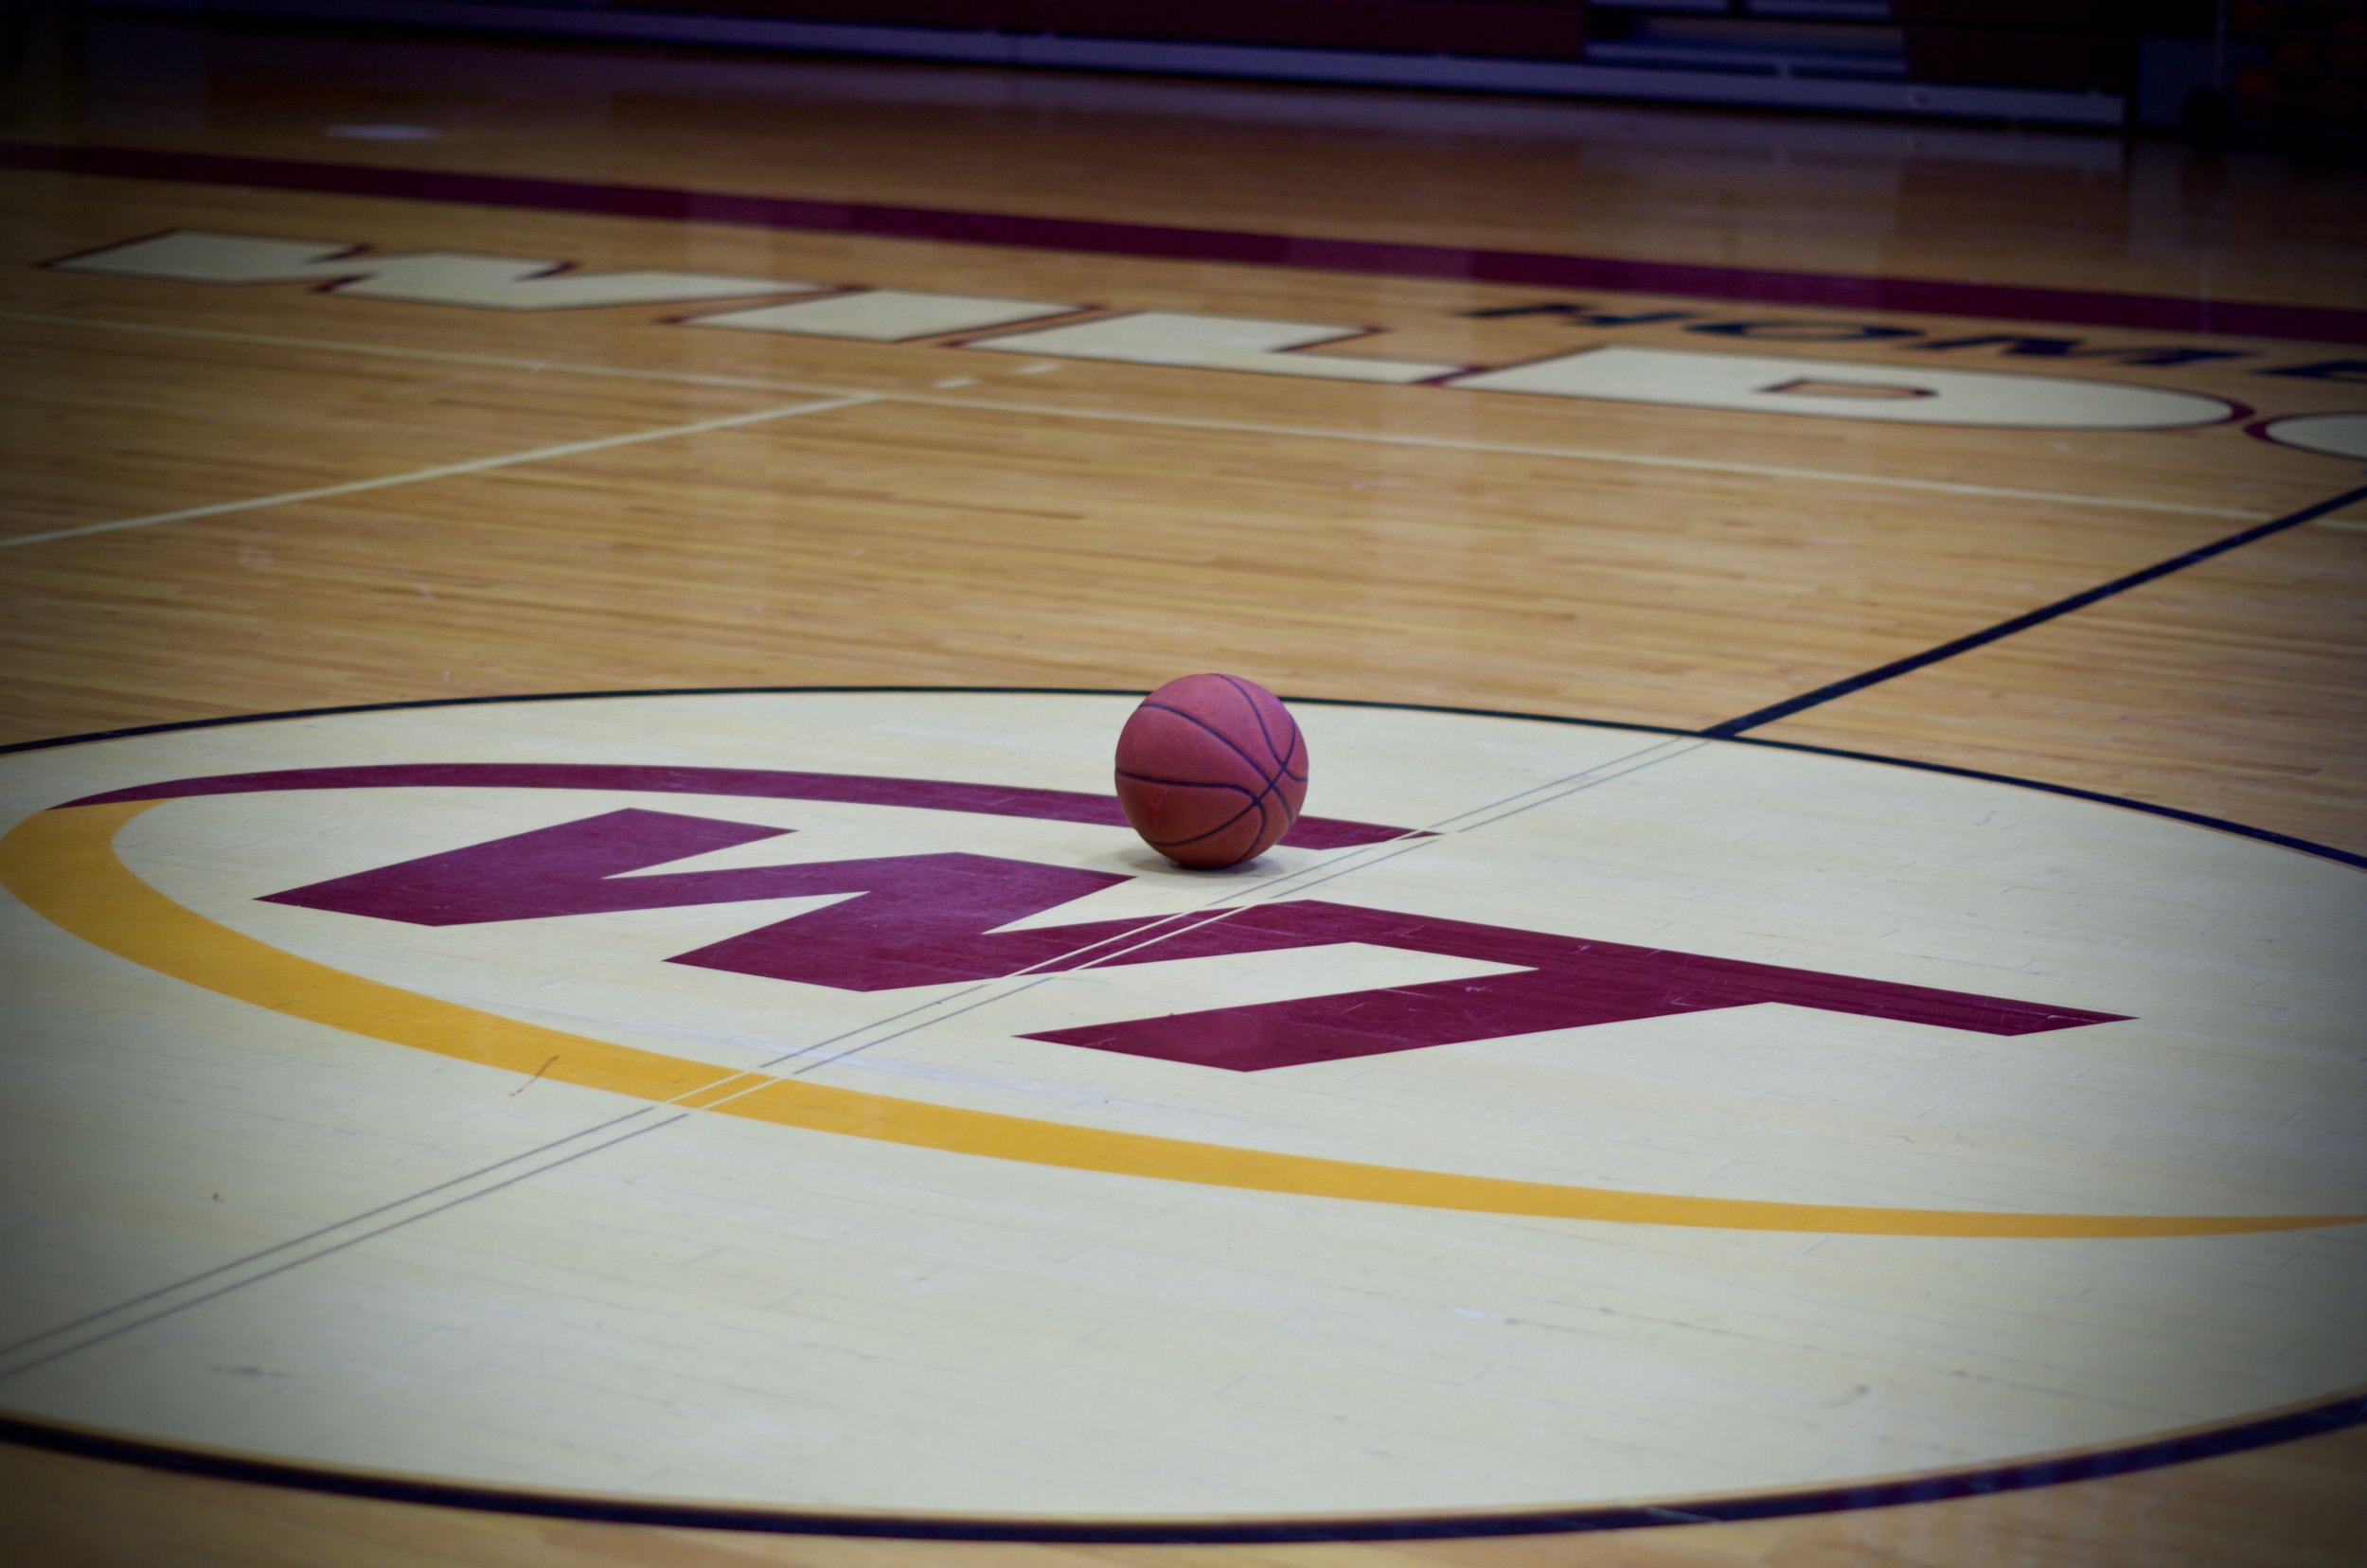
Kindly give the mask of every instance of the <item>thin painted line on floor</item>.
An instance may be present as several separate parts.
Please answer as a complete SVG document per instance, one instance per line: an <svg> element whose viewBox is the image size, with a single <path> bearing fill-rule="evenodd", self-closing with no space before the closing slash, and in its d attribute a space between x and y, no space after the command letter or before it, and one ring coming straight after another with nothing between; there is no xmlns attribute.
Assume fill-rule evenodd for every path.
<svg viewBox="0 0 2367 1568"><path fill-rule="evenodd" d="M240 344L539 373L551 372L733 389L846 396L883 401L1085 420L1610 464L2046 504L2256 522L2259 510L2137 498L2055 491L1952 481L1564 446L1485 441L1451 437L1067 406L997 399L900 391L866 391L763 378L643 369L566 360L551 360L212 329L180 327L0 310L0 321Z"/></svg>
<svg viewBox="0 0 2367 1568"><path fill-rule="evenodd" d="M896 1019L858 1026L830 1039L777 1055L751 1071L762 1071L853 1038L856 1043L793 1070L791 1077L801 1077L908 1035L1069 975L1100 967L1238 916L1305 894L1308 888L1361 870L1546 803L1627 775L1707 744L1701 740L1674 737L1451 815L1392 840L1358 846L1335 857L1235 893L1222 891L1194 909L1177 911L942 999L950 1003L989 986L1003 988L938 1016L920 1019L883 1036L855 1039ZM709 1110L770 1085L756 1084L704 1104ZM1503 811L1497 809L1547 791L1558 792ZM1490 811L1499 814L1458 828L1451 825ZM1105 947L1112 949L1072 965L1068 961Z"/></svg>
<svg viewBox="0 0 2367 1568"><path fill-rule="evenodd" d="M55 530L0 539L0 548L22 546L158 526L187 520L308 502L726 429L740 427L876 401L870 395L853 394L660 428L578 441L322 487L241 499Z"/></svg>
<svg viewBox="0 0 2367 1568"><path fill-rule="evenodd" d="M2306 524L2367 499L2367 485L2321 501L1948 642L1701 730L1710 739L1732 739L1754 729L1993 643L2268 537Z"/></svg>
<svg viewBox="0 0 2367 1568"><path fill-rule="evenodd" d="M160 1305L141 1317L102 1328L84 1338L0 1369L0 1380L12 1379L152 1324L349 1249L370 1239L442 1213L671 1125L691 1114L687 1110L665 1120L652 1122L490 1184L463 1191L427 1209L391 1219L373 1229L331 1242L261 1271L237 1277L199 1295ZM178 1290L189 1280L140 1299L151 1299ZM557 1142L531 1152L541 1155L559 1146ZM389 1203L370 1212L376 1215L395 1206ZM343 1225L327 1227L314 1235L323 1235ZM88 1323L107 1313L98 1313L81 1321ZM619 1117L610 1127L631 1118Z"/></svg>

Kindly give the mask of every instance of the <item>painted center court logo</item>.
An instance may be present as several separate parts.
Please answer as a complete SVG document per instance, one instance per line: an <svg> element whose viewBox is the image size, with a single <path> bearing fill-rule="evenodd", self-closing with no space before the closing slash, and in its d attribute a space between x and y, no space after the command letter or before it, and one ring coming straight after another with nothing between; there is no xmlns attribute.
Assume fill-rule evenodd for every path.
<svg viewBox="0 0 2367 1568"><path fill-rule="evenodd" d="M1090 694L839 691L533 700L294 717L37 748L0 758L1 1127L33 1218L9 1306L44 1333L0 1360L0 1404L36 1418L321 1468L582 1493L955 1520L1125 1515L1179 1538L1203 1523L1631 1504L1695 1511L1702 1499L2127 1447L2367 1384L2355 1305L2367 1284L2367 1070L2358 1060L2367 882L2351 864L2234 832L1991 780L1683 734L1308 702L1317 812L1249 866L1186 873L1142 845L1106 790L1111 744L1135 699ZM289 1363L268 1401L224 1372ZM1006 1459L1050 1455L1015 1502ZM921 1438L958 1446L953 1466L907 1462ZM576 1400L583 1389L625 1391L614 1421ZM504 1433L490 1459L451 1434Z"/></svg>
<svg viewBox="0 0 2367 1568"><path fill-rule="evenodd" d="M2145 1008L2097 1007L2096 987L1997 959L1997 936L2027 915L1931 919L1993 875L1979 855L1935 880L1926 838L1883 826L1879 793L1846 807L1846 832L1811 856L1710 853L1764 794L1816 799L1830 787L1717 790L1709 811L1639 831L1615 826L1706 767L1700 739L1564 730L1540 753L1525 735L1486 787L1407 759L1463 750L1386 732L1472 720L1365 717L1367 759L1339 761L1371 814L1438 829L1309 815L1247 877L1185 873L1142 854L1109 793L1042 785L1107 754L1109 715L1097 699L1033 703L1025 724L983 729L986 697L924 697L944 738L934 768L855 772L740 765L778 756L774 731L825 737L801 755L850 762L906 747L911 727L800 720L828 697L739 697L747 716L667 764L616 760L650 743L631 725L540 745L570 759L373 761L339 726L405 725L404 755L516 753L518 739L482 713L340 720L290 753L301 765L147 776L79 793L21 822L0 847L0 871L27 905L99 948L221 995L413 1049L662 1105L1028 1164L1444 1209L1721 1228L1967 1237L2127 1237L2296 1228L2323 1214L2061 1211L2064 1175L2018 1206L1967 1208L1885 1202L1877 1180L1855 1202L1664 1189L1666 1179L1534 1180L1496 1170L1497 1146L1446 1119L1424 1126L1421 1149L1375 1138L1354 1102L1372 1065L1492 1108L1477 1123L1516 1127L1531 1098L1592 1149L1593 1080L1611 1068L1703 1074L1692 1097L1786 1061L1808 1103L1855 1092L1828 1040L2119 1039ZM1270 1084L1290 1095L1287 1147L1243 1148L1155 1131L1210 1094L1264 1126ZM1752 927L1798 927L1791 937L1720 927L1721 884L1757 881ZM1041 1082L1081 1111L1016 1114L1007 1086ZM1166 1100L1148 1124L1091 1109ZM1620 880L1614 844L1663 864ZM1013 736L1041 729L1043 762L1013 757ZM1906 870L1848 867L1877 842ZM1766 767L1774 755L1730 746L1708 755ZM1788 945L1847 961L1783 962ZM663 745L682 703L652 722Z"/></svg>
<svg viewBox="0 0 2367 1568"><path fill-rule="evenodd" d="M967 853L918 854L790 865L664 874L655 868L728 847L781 837L791 829L674 812L624 809L279 892L275 902L425 926L467 925L819 895L846 895L843 901L671 957L693 967L863 992L1077 969L1358 943L1519 967L1511 975L1352 991L1263 1006L1222 1007L1032 1035L1027 1038L1247 1072L1681 1013L1777 1003L2008 1037L2120 1019L2115 1015L1460 920L1415 917L1309 898L1213 911L1185 927L1124 919L1008 928L1127 881L1122 874ZM714 781L727 788L826 790L851 798L958 793L961 784L841 775L794 775ZM469 769L335 770L322 782L391 784L468 776ZM285 775L166 785L166 791L291 786ZM667 783L650 770L590 769L614 788ZM1315 822L1306 835L1326 844L1369 837L1362 826ZM992 802L1022 815L1047 803L1040 797ZM489 770L488 782L529 782L514 770Z"/></svg>

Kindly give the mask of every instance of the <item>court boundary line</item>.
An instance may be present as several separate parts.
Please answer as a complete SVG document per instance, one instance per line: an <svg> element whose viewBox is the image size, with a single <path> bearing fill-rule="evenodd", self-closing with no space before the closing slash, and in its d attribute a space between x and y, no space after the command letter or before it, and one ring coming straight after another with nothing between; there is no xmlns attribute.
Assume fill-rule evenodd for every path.
<svg viewBox="0 0 2367 1568"><path fill-rule="evenodd" d="M1577 1534L1845 1513L2100 1480L2264 1448L2367 1424L2367 1393L2353 1387L2329 1398L2279 1407L2221 1424L2174 1429L2128 1443L2019 1457L1989 1465L1793 1489L1520 1510L1191 1520L928 1516L821 1510L795 1512L703 1501L612 1497L452 1482L424 1476L339 1469L196 1446L183 1447L0 1411L0 1443L151 1469L300 1491L585 1523L732 1530L752 1534L1059 1544L1223 1544L1413 1541Z"/></svg>
<svg viewBox="0 0 2367 1568"><path fill-rule="evenodd" d="M908 206L450 170L0 139L0 168L34 172L250 187L314 193L905 240L1514 286L1592 290L1763 304L1859 309L2342 345L2367 343L2367 311L2259 301L2216 301L2094 290L1750 268L1722 265L1131 223L1098 219Z"/></svg>
<svg viewBox="0 0 2367 1568"><path fill-rule="evenodd" d="M709 432L748 426L877 401L864 394L847 396L581 440L348 482L0 539L0 548L10 548L159 526L176 522L301 503L474 473Z"/></svg>
<svg viewBox="0 0 2367 1568"><path fill-rule="evenodd" d="M2014 635L2263 539L2315 520L2367 498L2367 486L2358 486L2339 494L1967 634L1700 730L1709 739L1734 739L1747 732Z"/></svg>
<svg viewBox="0 0 2367 1568"><path fill-rule="evenodd" d="M1442 704L1285 694L1286 704L1401 710L1720 739L1737 744L1828 756L1999 783L2160 816L2367 869L2367 854L2177 807L2026 776L1930 760L1750 735L1713 738L1700 729L1627 721ZM0 744L0 756L187 730L388 711L523 703L766 694L946 693L1083 696L1141 699L1145 690L1094 687L858 683L812 685L626 688L408 699L187 719Z"/></svg>
<svg viewBox="0 0 2367 1568"><path fill-rule="evenodd" d="M1120 410L1078 408L1013 400L953 397L933 392L853 388L776 379L667 371L567 360L498 355L212 328L181 327L44 312L0 310L0 321L158 336L538 373L554 371L594 377L744 390L859 398L868 401L1082 420L1609 464L1825 484L1841 484L1999 500L2245 521L2258 520L2257 510L2169 501L2039 490L1952 481L1541 444L1482 441L1452 437Z"/></svg>
<svg viewBox="0 0 2367 1568"><path fill-rule="evenodd" d="M2367 1390L2354 1389L2216 1424L2176 1429L2115 1446L2014 1458L1984 1466L1813 1488L1664 1502L1391 1516L1202 1521L1008 1519L774 1510L748 1506L542 1492L319 1466L161 1443L0 1411L0 1442L168 1470L307 1491L587 1522L841 1537L1083 1543L1178 1542L1217 1543L1423 1540L1578 1533L1839 1513L2101 1479L2287 1442L2367 1423ZM1954 766L1664 726L1520 712L1333 698L1289 697L1284 701L1324 705L1459 714L1634 732L1804 752L1958 775L2083 798L2231 832L2367 869L2367 857L2174 808ZM587 692L415 700L179 722L0 746L0 756L168 732L346 714L514 703L762 693L899 691L1139 697L1143 693L1089 688L831 686ZM1591 776L1592 768L1522 793Z"/></svg>

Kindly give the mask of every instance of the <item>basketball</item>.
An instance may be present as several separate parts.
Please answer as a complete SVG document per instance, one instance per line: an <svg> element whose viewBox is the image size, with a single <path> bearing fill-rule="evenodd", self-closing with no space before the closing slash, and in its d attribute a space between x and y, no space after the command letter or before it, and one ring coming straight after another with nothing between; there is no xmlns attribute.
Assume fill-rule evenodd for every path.
<svg viewBox="0 0 2367 1568"><path fill-rule="evenodd" d="M1296 722L1279 700L1254 682L1231 675L1207 673L1184 676L1154 690L1132 713L1118 738L1114 790L1128 820L1149 846L1178 864L1200 869L1222 868L1250 861L1274 845L1297 819L1307 789L1308 753Z"/></svg>

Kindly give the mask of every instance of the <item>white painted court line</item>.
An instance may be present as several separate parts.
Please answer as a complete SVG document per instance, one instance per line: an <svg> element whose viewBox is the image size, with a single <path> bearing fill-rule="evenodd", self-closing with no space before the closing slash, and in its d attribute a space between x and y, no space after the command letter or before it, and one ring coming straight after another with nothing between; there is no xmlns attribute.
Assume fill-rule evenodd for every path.
<svg viewBox="0 0 2367 1568"><path fill-rule="evenodd" d="M1030 413L1080 419L1148 424L1235 433L1341 440L1385 445L1560 459L1818 483L1839 484L2062 505L2186 514L2242 521L2261 521L2269 513L2119 497L2110 497L1701 458L1685 458L1596 449L1482 441L1396 433L1378 433L1272 423L1067 408L998 400L969 400L893 393L884 395L891 401Z"/></svg>
<svg viewBox="0 0 2367 1568"><path fill-rule="evenodd" d="M534 372L550 372L751 390L792 392L1054 418L1591 462L2061 505L2198 516L2250 522L2263 521L2270 513L2191 504L1700 458L1685 458L1589 448L1494 442L1436 437L1069 407L1014 401L901 391L870 392L769 379L650 370L562 360L546 360L207 329L172 327L0 310L0 321L272 347Z"/></svg>
<svg viewBox="0 0 2367 1568"><path fill-rule="evenodd" d="M877 401L871 395L847 395L656 429L589 439L367 479L2 539L0 548L22 546L339 496L747 425Z"/></svg>
<svg viewBox="0 0 2367 1568"><path fill-rule="evenodd" d="M1196 907L1149 919L1142 925L879 1020L779 1054L736 1077L751 1077L833 1045L845 1047L792 1070L795 1078L833 1065L891 1042L1080 971L1095 969L1236 916L1305 894L1309 887L1338 879L1700 749L1710 741L1690 736L1671 736L1614 757L1461 811L1394 838L1361 846L1236 893L1222 890ZM700 1102L703 1109L713 1109L767 1086L761 1078L747 1087ZM917 1013L940 1009L883 1035L875 1032ZM1070 960L1105 948L1110 950L1073 965ZM685 1093L707 1094L715 1084Z"/></svg>

